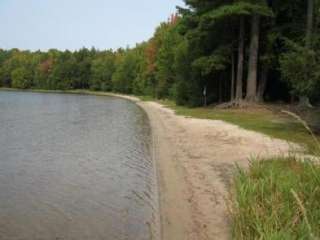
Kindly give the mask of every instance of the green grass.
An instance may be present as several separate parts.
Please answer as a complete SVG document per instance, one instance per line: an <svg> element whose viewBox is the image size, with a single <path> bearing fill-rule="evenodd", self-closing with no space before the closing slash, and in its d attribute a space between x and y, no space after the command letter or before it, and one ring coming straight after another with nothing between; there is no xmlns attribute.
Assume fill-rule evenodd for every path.
<svg viewBox="0 0 320 240"><path fill-rule="evenodd" d="M150 96L138 96L140 100L145 101L156 101L156 99L154 97Z"/></svg>
<svg viewBox="0 0 320 240"><path fill-rule="evenodd" d="M258 239L265 240L319 239L320 235L320 166L307 162L296 161L294 158L288 159L277 158L267 161L253 161L248 172L239 169L238 173L235 178L235 197L232 210L233 218L233 239L242 240Z"/></svg>
<svg viewBox="0 0 320 240"><path fill-rule="evenodd" d="M269 136L304 145L308 151L313 152L316 150L314 140L311 135L298 121L291 117L284 114L276 114L270 111L250 111L225 109L206 108L202 107L198 108L189 108L175 105L172 101L164 100L159 102L175 110L177 114L196 118L205 119L222 120L239 126L245 129L251 130L263 133Z"/></svg>

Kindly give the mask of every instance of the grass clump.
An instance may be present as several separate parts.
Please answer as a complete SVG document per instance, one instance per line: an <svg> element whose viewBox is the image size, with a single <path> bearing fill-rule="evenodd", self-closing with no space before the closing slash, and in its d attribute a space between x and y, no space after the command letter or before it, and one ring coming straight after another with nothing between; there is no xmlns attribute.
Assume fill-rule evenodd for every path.
<svg viewBox="0 0 320 240"><path fill-rule="evenodd" d="M320 166L308 161L301 162L292 157L284 159L280 157L269 160L252 162L248 172L239 169L235 179L235 197L232 210L233 218L233 233L234 239L240 240L257 239L265 240L319 239L320 233Z"/></svg>

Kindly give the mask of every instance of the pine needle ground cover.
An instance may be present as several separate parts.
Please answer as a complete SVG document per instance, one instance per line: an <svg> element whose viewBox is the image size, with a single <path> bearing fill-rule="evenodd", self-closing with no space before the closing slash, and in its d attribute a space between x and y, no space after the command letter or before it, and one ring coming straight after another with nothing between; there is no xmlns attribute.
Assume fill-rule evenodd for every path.
<svg viewBox="0 0 320 240"><path fill-rule="evenodd" d="M303 162L297 160L293 158L285 159L279 157L271 160L263 161L253 161L248 171L239 169L238 173L235 177L235 190L232 209L233 223L233 233L234 239L240 240L257 239L265 240L320 239L320 166L307 161Z"/></svg>

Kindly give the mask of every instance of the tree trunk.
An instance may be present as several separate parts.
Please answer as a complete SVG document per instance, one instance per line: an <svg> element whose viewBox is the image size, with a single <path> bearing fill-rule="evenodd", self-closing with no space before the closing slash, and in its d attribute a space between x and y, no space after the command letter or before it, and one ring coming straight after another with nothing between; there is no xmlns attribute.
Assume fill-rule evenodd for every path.
<svg viewBox="0 0 320 240"><path fill-rule="evenodd" d="M316 36L319 32L320 15L320 14L315 14L314 24L313 29L314 27L313 34ZM316 1L315 4L314 9L320 9L320 1Z"/></svg>
<svg viewBox="0 0 320 240"><path fill-rule="evenodd" d="M260 80L259 83L257 95L258 99L258 101L263 102L264 100L264 95L267 83L268 75L268 69L267 67L263 67L261 74Z"/></svg>
<svg viewBox="0 0 320 240"><path fill-rule="evenodd" d="M233 101L234 99L234 91L235 87L234 89L235 83L235 62L233 49L232 48L231 64L231 83L230 96L230 100Z"/></svg>
<svg viewBox="0 0 320 240"><path fill-rule="evenodd" d="M222 97L223 93L222 89L223 91L222 86L222 78L220 75L219 80L219 103L222 103L223 99L222 101L223 95Z"/></svg>
<svg viewBox="0 0 320 240"><path fill-rule="evenodd" d="M250 49L249 64L248 69L247 90L246 100L250 102L253 102L257 100L257 71L258 63L259 45L259 41L260 21L260 17L257 13L252 16L251 38Z"/></svg>
<svg viewBox="0 0 320 240"><path fill-rule="evenodd" d="M313 25L314 13L314 0L308 0L307 18L306 37L306 48L309 49L311 48L312 40ZM308 96L299 96L299 106L302 107L312 107ZM305 76L305 80L307 80L309 76Z"/></svg>
<svg viewBox="0 0 320 240"><path fill-rule="evenodd" d="M309 107L307 108L312 108L312 106L308 97L306 96L300 96L299 99L299 104L298 106L302 108Z"/></svg>
<svg viewBox="0 0 320 240"><path fill-rule="evenodd" d="M237 80L236 87L236 100L239 101L242 99L243 95L243 80L244 52L244 47L245 43L244 39L245 31L245 18L242 16L240 16L240 23L239 36L238 55L237 77L236 82Z"/></svg>
<svg viewBox="0 0 320 240"><path fill-rule="evenodd" d="M307 20L306 37L306 47L309 48L311 47L312 37L313 26L314 12L314 0L308 0Z"/></svg>

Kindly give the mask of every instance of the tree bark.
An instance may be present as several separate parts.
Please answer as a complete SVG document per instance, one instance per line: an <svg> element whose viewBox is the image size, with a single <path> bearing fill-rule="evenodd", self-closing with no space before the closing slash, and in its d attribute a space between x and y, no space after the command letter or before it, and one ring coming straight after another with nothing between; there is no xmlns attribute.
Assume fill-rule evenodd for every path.
<svg viewBox="0 0 320 240"><path fill-rule="evenodd" d="M307 20L306 37L306 47L309 48L311 47L312 37L313 26L314 12L314 0L308 0Z"/></svg>
<svg viewBox="0 0 320 240"><path fill-rule="evenodd" d="M250 102L258 101L257 100L257 69L258 65L259 43L260 21L260 17L257 13L252 16L251 38L250 48L249 63L248 70L247 87L247 91L246 100Z"/></svg>
<svg viewBox="0 0 320 240"><path fill-rule="evenodd" d="M222 103L223 99L223 89L222 82L222 78L220 75L219 80L219 103Z"/></svg>
<svg viewBox="0 0 320 240"><path fill-rule="evenodd" d="M320 14L315 14L315 16L313 30L314 35L317 35L319 32L320 15ZM314 9L320 9L320 1L316 1L314 7Z"/></svg>
<svg viewBox="0 0 320 240"><path fill-rule="evenodd" d="M268 75L268 69L267 67L263 67L261 74L260 80L259 83L257 95L258 99L258 101L263 102L264 100L264 95L267 83Z"/></svg>
<svg viewBox="0 0 320 240"><path fill-rule="evenodd" d="M307 18L306 37L306 47L307 49L311 49L312 41L313 23L314 17L314 0L308 0ZM312 107L308 96L299 96L299 106L302 107ZM305 76L305 80L307 80L309 76ZM308 75L307 73L306 75Z"/></svg>
<svg viewBox="0 0 320 240"><path fill-rule="evenodd" d="M231 83L230 96L230 100L233 101L234 99L235 79L235 62L233 49L232 48L231 64Z"/></svg>
<svg viewBox="0 0 320 240"><path fill-rule="evenodd" d="M243 94L243 78L244 58L244 48L245 42L244 38L245 32L245 20L244 16L240 16L239 36L238 55L238 60L236 86L236 100L238 101L242 100Z"/></svg>

